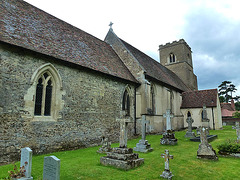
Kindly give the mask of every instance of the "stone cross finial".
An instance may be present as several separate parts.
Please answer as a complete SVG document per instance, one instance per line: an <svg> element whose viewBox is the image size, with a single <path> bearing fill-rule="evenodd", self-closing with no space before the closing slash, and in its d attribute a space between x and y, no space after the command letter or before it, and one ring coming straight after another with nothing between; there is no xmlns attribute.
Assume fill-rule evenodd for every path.
<svg viewBox="0 0 240 180"><path fill-rule="evenodd" d="M123 115L120 119L116 119L119 123L120 121L120 134L119 143L120 143L119 147L122 148L126 148L127 146L127 127L128 123L131 123L132 122L130 118L131 117L123 117Z"/></svg>
<svg viewBox="0 0 240 180"><path fill-rule="evenodd" d="M163 114L163 117L166 118L166 130L171 130L172 129L171 124L171 118L173 118L174 117L172 113L171 115L171 111L172 110L168 109L166 110L166 114Z"/></svg>
<svg viewBox="0 0 240 180"><path fill-rule="evenodd" d="M188 132L192 132L192 124L194 121L191 117L187 117L186 123L187 121L188 125Z"/></svg>
<svg viewBox="0 0 240 180"><path fill-rule="evenodd" d="M112 27L113 23L111 21L109 25L111 30L112 30Z"/></svg>
<svg viewBox="0 0 240 180"><path fill-rule="evenodd" d="M165 159L165 170L168 170L169 172L169 159L173 159L173 155L169 155L169 151L167 150L166 149L164 154L161 154L161 157Z"/></svg>
<svg viewBox="0 0 240 180"><path fill-rule="evenodd" d="M162 177L167 179L171 179L172 177L173 176L174 176L171 172L169 168L169 159L173 159L173 156L171 155L169 155L169 151L167 150L166 149L164 154L161 154L161 157L165 159L165 168L162 174L163 175L159 175Z"/></svg>

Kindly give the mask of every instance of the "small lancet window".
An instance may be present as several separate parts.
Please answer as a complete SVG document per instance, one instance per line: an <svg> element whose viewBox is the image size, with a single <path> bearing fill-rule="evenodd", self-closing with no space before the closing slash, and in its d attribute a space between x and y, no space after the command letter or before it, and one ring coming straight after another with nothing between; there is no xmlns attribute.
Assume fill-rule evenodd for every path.
<svg viewBox="0 0 240 180"><path fill-rule="evenodd" d="M52 82L52 77L46 72L42 74L38 80L38 85L37 83L36 89L35 106L34 115L41 116L50 116L51 114L52 89L53 89Z"/></svg>
<svg viewBox="0 0 240 180"><path fill-rule="evenodd" d="M187 116L187 117L191 117L191 115L190 111L188 111Z"/></svg>
<svg viewBox="0 0 240 180"><path fill-rule="evenodd" d="M153 115L155 112L155 93L153 85L151 83L151 105L153 107L151 107Z"/></svg>
<svg viewBox="0 0 240 180"><path fill-rule="evenodd" d="M176 58L175 59L175 55L172 53L170 53L169 57L170 63L174 63Z"/></svg>
<svg viewBox="0 0 240 180"><path fill-rule="evenodd" d="M126 112L126 116L130 116L130 98L128 93L126 89L123 96L123 99L122 110L125 110Z"/></svg>

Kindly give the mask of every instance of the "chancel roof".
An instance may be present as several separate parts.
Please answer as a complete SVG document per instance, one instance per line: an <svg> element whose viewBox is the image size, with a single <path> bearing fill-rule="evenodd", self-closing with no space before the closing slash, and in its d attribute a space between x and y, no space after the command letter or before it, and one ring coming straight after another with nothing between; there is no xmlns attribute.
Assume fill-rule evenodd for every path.
<svg viewBox="0 0 240 180"><path fill-rule="evenodd" d="M37 52L54 57L60 60L66 61L97 71L123 79L134 82L138 82L136 80L130 72L111 47L105 42L73 26L41 10L21 0L1 0L0 7L0 40L7 43L25 48Z"/></svg>
<svg viewBox="0 0 240 180"><path fill-rule="evenodd" d="M211 89L207 90L203 90L195 91L183 92L182 95L182 103L181 108L201 108L205 105L207 107L216 107L217 105L218 92L217 89Z"/></svg>
<svg viewBox="0 0 240 180"><path fill-rule="evenodd" d="M145 71L146 76L148 76L152 78L165 84L165 85L173 87L183 92L184 91L190 91L190 90L177 75L167 68L162 65L158 62L139 50L134 47L126 42L122 40L121 39L122 42L125 46L132 54L138 61L144 69Z"/></svg>

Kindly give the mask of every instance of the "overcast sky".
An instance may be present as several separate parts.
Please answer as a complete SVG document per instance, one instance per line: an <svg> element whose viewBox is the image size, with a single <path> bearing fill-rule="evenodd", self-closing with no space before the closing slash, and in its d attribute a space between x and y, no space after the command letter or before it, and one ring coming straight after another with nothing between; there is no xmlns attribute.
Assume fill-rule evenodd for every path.
<svg viewBox="0 0 240 180"><path fill-rule="evenodd" d="M240 0L147 0L89 0L25 0L29 3L85 31L102 40L108 32L110 20L113 22L113 30L119 37L159 62L158 46L162 44L183 38L189 45L192 49L193 57L194 71L198 78L198 86L200 90L216 88L220 85L222 81L229 80L238 88L237 95L240 95L240 13L239 9L240 5Z"/></svg>

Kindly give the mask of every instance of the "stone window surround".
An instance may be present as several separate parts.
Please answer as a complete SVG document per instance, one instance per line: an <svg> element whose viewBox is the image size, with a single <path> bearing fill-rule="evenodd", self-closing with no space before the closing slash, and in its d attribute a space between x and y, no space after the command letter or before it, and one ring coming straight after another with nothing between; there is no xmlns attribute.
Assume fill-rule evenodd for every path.
<svg viewBox="0 0 240 180"><path fill-rule="evenodd" d="M63 106L62 97L63 93L62 86L62 81L60 76L56 68L50 63L47 63L43 65L36 69L32 76L30 83L30 87L27 92L27 93L24 97L25 102L25 106L24 108L27 113L27 118L28 118L33 121L55 121L59 118L61 118L59 115L59 111L61 110ZM35 103L36 91L36 87L38 83L38 79L46 72L50 74L52 78L53 89L52 90L51 111L50 116L38 116L34 115Z"/></svg>
<svg viewBox="0 0 240 180"><path fill-rule="evenodd" d="M176 63L177 62L177 58L175 54L171 52L168 57L168 64Z"/></svg>
<svg viewBox="0 0 240 180"><path fill-rule="evenodd" d="M133 105L133 100L132 96L133 98L133 93L131 87L128 85L126 85L122 93L122 104L121 102L122 106L122 110L125 110L123 106L125 92L127 92L129 96L130 106L130 110L128 111L130 111L128 116L131 116L132 112L131 110L133 109L131 109Z"/></svg>

